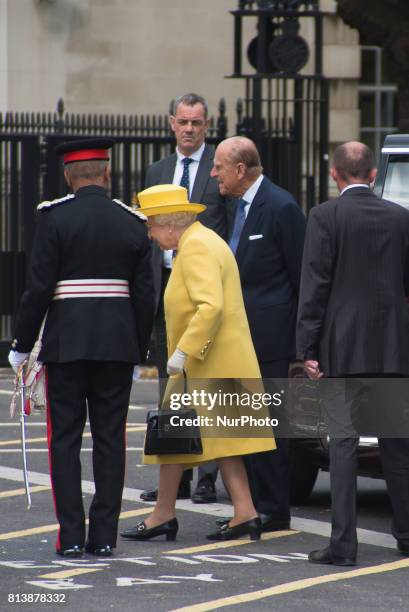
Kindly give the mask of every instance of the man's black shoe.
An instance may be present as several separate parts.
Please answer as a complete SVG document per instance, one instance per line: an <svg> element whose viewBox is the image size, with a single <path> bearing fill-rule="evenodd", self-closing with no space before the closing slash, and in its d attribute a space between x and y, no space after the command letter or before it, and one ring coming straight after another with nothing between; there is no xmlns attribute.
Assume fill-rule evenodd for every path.
<svg viewBox="0 0 409 612"><path fill-rule="evenodd" d="M109 545L105 545L95 546L88 543L87 543L85 547L85 551L90 554L92 554L99 557L112 557L113 555L113 547Z"/></svg>
<svg viewBox="0 0 409 612"><path fill-rule="evenodd" d="M285 520L275 519L268 515L267 514L259 513L259 517L261 521L262 528L262 532L266 533L276 531L286 530L290 529L290 522ZM228 523L232 518L221 518L216 520L216 525L222 526Z"/></svg>
<svg viewBox="0 0 409 612"><path fill-rule="evenodd" d="M207 479L199 482L191 498L194 503L213 503L217 501L215 488L214 483Z"/></svg>
<svg viewBox="0 0 409 612"><path fill-rule="evenodd" d="M61 556L71 558L79 558L83 556L84 551L83 547L76 545L74 545L68 548L61 548L56 550L56 553Z"/></svg>
<svg viewBox="0 0 409 612"><path fill-rule="evenodd" d="M177 499L190 499L190 481L183 482L183 480L180 485L178 490ZM144 501L155 502L157 501L158 489L157 489L143 491L140 495L140 499Z"/></svg>
<svg viewBox="0 0 409 612"><path fill-rule="evenodd" d="M151 490L144 490L140 495L140 499L144 501L153 502L157 500L158 488Z"/></svg>
<svg viewBox="0 0 409 612"><path fill-rule="evenodd" d="M340 566L352 566L356 565L356 559L352 558L342 557L333 555L328 547L320 550L313 551L309 554L308 559L311 563L322 564L330 564Z"/></svg>
<svg viewBox="0 0 409 612"><path fill-rule="evenodd" d="M259 513L259 517L261 521L262 526L262 530L264 533L277 531L286 530L290 529L290 520L277 519L272 516L267 514Z"/></svg>
<svg viewBox="0 0 409 612"><path fill-rule="evenodd" d="M404 555L409 556L409 541L405 540L406 541L400 540L398 540L397 544L397 548L400 553Z"/></svg>

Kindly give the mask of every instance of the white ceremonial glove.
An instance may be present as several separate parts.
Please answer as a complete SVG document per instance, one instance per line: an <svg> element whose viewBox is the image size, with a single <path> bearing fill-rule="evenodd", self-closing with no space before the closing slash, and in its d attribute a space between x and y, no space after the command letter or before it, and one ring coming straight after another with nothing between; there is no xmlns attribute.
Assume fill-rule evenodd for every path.
<svg viewBox="0 0 409 612"><path fill-rule="evenodd" d="M169 359L167 363L167 372L170 376L178 374L183 372L184 366L186 360L187 354L180 350L177 347L175 351Z"/></svg>
<svg viewBox="0 0 409 612"><path fill-rule="evenodd" d="M140 367L136 365L137 366L134 366L132 378L133 381L138 381L140 377Z"/></svg>
<svg viewBox="0 0 409 612"><path fill-rule="evenodd" d="M29 355L29 353L22 353L14 350L10 350L8 357L8 361L16 374L18 370L21 365L28 359Z"/></svg>

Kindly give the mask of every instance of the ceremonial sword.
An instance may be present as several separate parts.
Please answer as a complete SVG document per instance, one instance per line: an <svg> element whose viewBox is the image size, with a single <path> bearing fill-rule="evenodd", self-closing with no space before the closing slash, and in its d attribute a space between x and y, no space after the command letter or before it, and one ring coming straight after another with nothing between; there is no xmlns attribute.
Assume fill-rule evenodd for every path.
<svg viewBox="0 0 409 612"><path fill-rule="evenodd" d="M22 454L23 462L23 469L24 481L27 504L27 509L30 509L31 505L31 499L28 476L27 463L26 437L25 424L26 413L25 408L25 388L23 371L24 367L24 363L18 370L17 374L17 378L20 389L20 400L21 404L20 417L21 445Z"/></svg>

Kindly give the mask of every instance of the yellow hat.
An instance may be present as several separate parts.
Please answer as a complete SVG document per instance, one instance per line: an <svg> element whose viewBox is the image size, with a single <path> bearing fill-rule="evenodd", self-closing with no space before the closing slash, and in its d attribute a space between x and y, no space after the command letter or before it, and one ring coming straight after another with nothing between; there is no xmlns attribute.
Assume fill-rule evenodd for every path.
<svg viewBox="0 0 409 612"><path fill-rule="evenodd" d="M138 193L137 198L137 202L139 206L139 211L147 217L157 215L184 212L200 213L206 209L205 204L195 203L190 203L187 196L187 192L186 188L177 185L169 184L163 184L148 188Z"/></svg>

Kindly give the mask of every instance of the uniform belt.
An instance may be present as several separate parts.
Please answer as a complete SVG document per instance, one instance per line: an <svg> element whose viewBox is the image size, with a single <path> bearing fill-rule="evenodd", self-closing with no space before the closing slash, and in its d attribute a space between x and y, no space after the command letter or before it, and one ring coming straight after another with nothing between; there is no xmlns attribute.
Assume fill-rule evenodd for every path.
<svg viewBox="0 0 409 612"><path fill-rule="evenodd" d="M105 297L112 297L129 298L130 296L128 280L116 279L76 279L74 280L64 280L57 282L53 298L55 300L74 298Z"/></svg>

